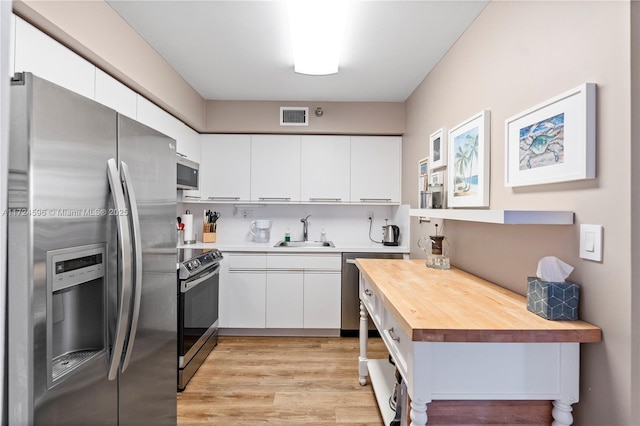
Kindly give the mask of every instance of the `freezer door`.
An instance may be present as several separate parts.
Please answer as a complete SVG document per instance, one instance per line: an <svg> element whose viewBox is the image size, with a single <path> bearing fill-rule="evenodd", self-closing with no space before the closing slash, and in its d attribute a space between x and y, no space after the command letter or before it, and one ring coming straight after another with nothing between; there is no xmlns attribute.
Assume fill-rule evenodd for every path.
<svg viewBox="0 0 640 426"><path fill-rule="evenodd" d="M176 424L177 343L176 209L175 194L176 168L175 140L119 114L118 119L118 160L122 169L122 163L126 164L130 178L129 186L137 201L142 260L142 283L138 322L134 340L128 339L126 351L131 349L128 366L120 374L120 416L119 421L121 425L149 425Z"/></svg>
<svg viewBox="0 0 640 426"><path fill-rule="evenodd" d="M106 324L114 304L104 306L108 287L115 287L115 274L108 273L89 284L52 288L46 281L52 277L52 263L47 261L47 253L62 253L73 247L108 246L116 238L106 212L109 197L106 170L106 160L116 155L116 112L56 85L27 74L23 81L11 87L11 101L9 206L13 214L9 214L8 365L9 424L114 424L117 420L117 382L107 380L110 337ZM52 378L52 357L58 360L83 348L96 351L97 355L56 381Z"/></svg>

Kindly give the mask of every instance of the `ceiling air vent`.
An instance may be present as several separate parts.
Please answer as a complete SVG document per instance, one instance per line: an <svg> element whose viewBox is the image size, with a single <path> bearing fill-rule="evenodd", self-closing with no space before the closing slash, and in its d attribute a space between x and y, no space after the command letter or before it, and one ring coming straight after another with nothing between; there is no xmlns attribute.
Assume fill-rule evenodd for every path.
<svg viewBox="0 0 640 426"><path fill-rule="evenodd" d="M280 126L308 126L308 107L280 107Z"/></svg>

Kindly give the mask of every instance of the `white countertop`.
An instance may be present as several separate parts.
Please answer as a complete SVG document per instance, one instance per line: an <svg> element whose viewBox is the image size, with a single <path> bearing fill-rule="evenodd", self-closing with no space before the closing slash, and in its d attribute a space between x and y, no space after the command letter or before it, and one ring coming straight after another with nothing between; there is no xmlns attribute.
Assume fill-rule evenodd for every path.
<svg viewBox="0 0 640 426"><path fill-rule="evenodd" d="M178 249L217 249L224 252L305 252L324 253L359 252L408 253L411 252L407 246L385 246L380 243L369 243L339 242L333 241L335 247L273 247L280 240L274 240L268 243L258 243L245 241L208 243L198 242L191 244L178 245Z"/></svg>

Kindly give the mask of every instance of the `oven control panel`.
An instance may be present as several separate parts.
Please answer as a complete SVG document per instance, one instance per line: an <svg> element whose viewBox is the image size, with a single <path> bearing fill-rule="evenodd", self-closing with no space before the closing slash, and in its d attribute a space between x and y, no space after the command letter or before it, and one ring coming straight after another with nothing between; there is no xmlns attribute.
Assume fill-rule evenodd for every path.
<svg viewBox="0 0 640 426"><path fill-rule="evenodd" d="M180 263L179 272L179 279L185 279L199 273L217 264L223 256L221 252L218 249L202 253L190 259L185 260Z"/></svg>

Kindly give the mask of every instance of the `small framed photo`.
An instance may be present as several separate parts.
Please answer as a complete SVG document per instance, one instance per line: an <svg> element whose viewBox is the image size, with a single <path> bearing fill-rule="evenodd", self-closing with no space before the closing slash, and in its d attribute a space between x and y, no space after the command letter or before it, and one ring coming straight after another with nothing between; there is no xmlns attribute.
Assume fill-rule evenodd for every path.
<svg viewBox="0 0 640 426"><path fill-rule="evenodd" d="M595 138L596 130L596 84L586 83L582 85L533 107L510 118L505 121L505 186L514 187L589 179L595 178L596 154Z"/></svg>
<svg viewBox="0 0 640 426"><path fill-rule="evenodd" d="M445 131L443 127L430 135L429 144L429 150L431 162L431 169L437 169L446 166L447 153L446 146Z"/></svg>
<svg viewBox="0 0 640 426"><path fill-rule="evenodd" d="M432 172L430 175L430 179L429 184L432 185L436 185L440 184L444 185L444 173L443 171L439 171L437 172Z"/></svg>
<svg viewBox="0 0 640 426"><path fill-rule="evenodd" d="M429 161L428 157L424 158L419 161L419 174L420 176L424 176L428 175L429 171Z"/></svg>
<svg viewBox="0 0 640 426"><path fill-rule="evenodd" d="M489 207L490 151L490 110L483 110L453 128L449 132L449 156L451 163L448 174L448 183L447 187L449 207Z"/></svg>

